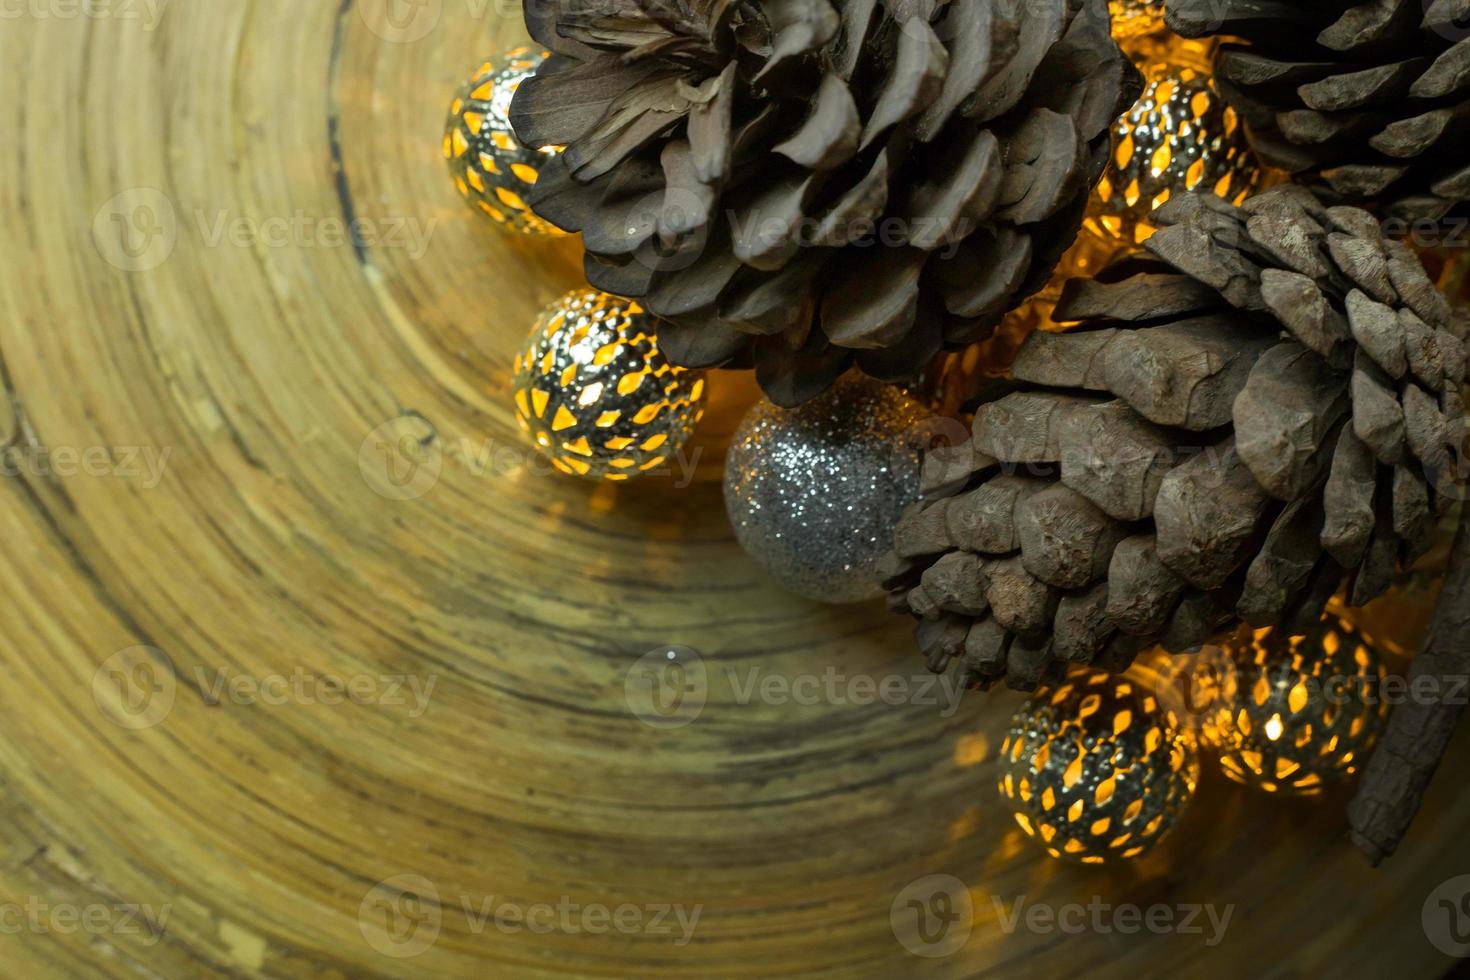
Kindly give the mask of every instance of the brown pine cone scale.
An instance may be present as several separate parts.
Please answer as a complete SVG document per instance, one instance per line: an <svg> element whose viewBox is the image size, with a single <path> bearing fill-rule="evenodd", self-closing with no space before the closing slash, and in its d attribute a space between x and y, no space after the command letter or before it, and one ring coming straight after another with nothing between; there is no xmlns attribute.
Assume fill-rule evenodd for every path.
<svg viewBox="0 0 1470 980"><path fill-rule="evenodd" d="M1295 0L1167 0L1167 22L1184 37L1221 36L1234 39L1220 46L1215 79L1225 98L1245 120L1254 149L1262 161L1316 182L1325 194L1345 203L1381 204L1386 213L1402 220L1439 219L1453 211L1465 215L1470 197L1470 163L1463 150L1470 133L1470 7L1461 0Z"/></svg>
<svg viewBox="0 0 1470 980"><path fill-rule="evenodd" d="M939 350L987 338L1003 315L1045 284L1080 225L1083 209L1109 152L1109 124L1138 96L1139 77L1110 36L1106 0L550 0L525 5L531 35L555 53L518 91L510 115L519 136L528 146L566 146L542 171L528 203L545 219L584 236L588 280L608 292L635 298L662 320L659 343L671 360L691 367L752 366L772 399L787 406L816 395L852 363L887 381L910 378Z"/></svg>
<svg viewBox="0 0 1470 980"><path fill-rule="evenodd" d="M1464 493L1459 453L1467 432L1460 393L1467 376L1466 324L1434 288L1416 257L1360 209L1325 206L1303 189L1287 185L1233 206L1210 195L1180 196L1155 212L1161 229L1146 243L1154 258L1126 258L1094 280L1069 282L1055 315L1074 329L1032 334L1018 352L1013 371L1022 388L978 408L969 443L932 452L924 464L923 499L902 518L883 572L892 608L918 617L920 649L934 671L956 662L967 687L998 681L1028 689L1071 662L1122 669L1147 645L1185 651L1242 618L1258 627L1309 628L1345 581L1352 604L1363 604L1386 590L1397 568L1424 553L1437 516Z"/></svg>

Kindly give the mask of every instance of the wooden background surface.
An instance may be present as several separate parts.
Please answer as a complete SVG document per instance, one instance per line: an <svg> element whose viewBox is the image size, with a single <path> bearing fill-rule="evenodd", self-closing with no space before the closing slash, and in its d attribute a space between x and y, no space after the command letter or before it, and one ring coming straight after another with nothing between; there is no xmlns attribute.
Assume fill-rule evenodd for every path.
<svg viewBox="0 0 1470 980"><path fill-rule="evenodd" d="M1450 965L1421 929L1421 906L1438 882L1470 869L1470 794L1457 793L1470 746L1458 744L1409 845L1380 872L1369 871L1343 840L1342 798L1291 803L1251 796L1210 775L1182 829L1150 858L1118 871L1072 870L1043 859L996 802L993 757L1017 697L1003 692L969 699L954 713L929 704L860 704L862 687L814 703L740 698L751 678L913 676L908 627L876 607L829 611L780 594L737 552L719 502L720 452L754 391L746 378L719 376L694 479L589 488L526 465L506 397L511 356L539 307L579 280L574 246L508 240L462 207L438 157L443 113L456 84L483 58L522 36L506 0L120 1L84 9L62 0L8 4L0 24L0 249L0 441L8 445L0 515L0 975L19 977L895 976L1433 975ZM1002 930L996 904L1207 903L1235 906L1225 938ZM708 670L708 703L691 725L661 730L630 712L624 680L646 652L671 643L698 650ZM936 873L960 879L975 910L966 942L947 957L918 957L897 939L889 911L909 883ZM515 923L539 905L611 910L636 906L634 928L533 934ZM381 447L420 443L408 500L383 483ZM658 905L701 911L689 943L672 918L653 923ZM329 676L355 683L353 700L330 705ZM341 238L344 214L366 220L358 244Z"/></svg>

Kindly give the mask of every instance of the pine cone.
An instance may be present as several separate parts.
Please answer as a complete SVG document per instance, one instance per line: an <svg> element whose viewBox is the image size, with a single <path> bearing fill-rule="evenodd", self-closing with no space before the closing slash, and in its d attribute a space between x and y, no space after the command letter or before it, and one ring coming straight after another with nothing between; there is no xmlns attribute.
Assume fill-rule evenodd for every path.
<svg viewBox="0 0 1470 980"><path fill-rule="evenodd" d="M1181 195L1154 213L1161 228L1145 246L1158 258L1127 258L1095 280L1074 280L1065 287L1055 316L1079 328L1029 336L1014 364L1018 390L978 408L970 443L932 452L925 463L922 500L900 522L883 572L893 608L919 616L918 641L932 670L959 658L965 686L986 685L1004 674L1012 687L1029 688L1070 661L1121 669L1146 645L1187 650L1238 619L1305 632L1350 575L1350 602L1362 605L1387 589L1397 564L1427 549L1436 516L1463 493L1454 478L1466 428L1460 390L1466 376L1466 327L1434 288L1416 257L1361 209L1323 206L1304 188L1287 185L1233 206L1209 194Z"/></svg>
<svg viewBox="0 0 1470 980"><path fill-rule="evenodd" d="M762 386L776 403L791 406L823 390L853 362L884 381L908 378L944 346L963 346L987 336L1004 313L1043 286L1074 236L1109 149L1109 125L1139 94L1138 76L1110 37L1106 0L527 0L525 11L531 34L556 54L516 92L511 119L520 139L531 146L567 146L544 170L528 202L542 217L585 236L587 277L598 289L635 298L661 319L660 345L673 362L695 367L753 363Z"/></svg>
<svg viewBox="0 0 1470 980"><path fill-rule="evenodd" d="M1224 96L1244 119L1256 153L1263 162L1317 182L1334 201L1348 203L1381 202L1385 214L1405 220L1438 219L1470 200L1470 170L1463 151L1470 115L1470 39L1462 22L1470 6L1459 0L1167 0L1167 23L1186 37L1222 35L1245 40L1220 46L1215 78Z"/></svg>

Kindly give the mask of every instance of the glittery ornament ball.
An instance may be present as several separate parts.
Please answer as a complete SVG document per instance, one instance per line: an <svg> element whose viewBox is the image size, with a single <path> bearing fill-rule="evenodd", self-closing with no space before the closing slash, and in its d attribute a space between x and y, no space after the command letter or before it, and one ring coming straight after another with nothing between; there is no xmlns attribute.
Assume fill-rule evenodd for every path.
<svg viewBox="0 0 1470 980"><path fill-rule="evenodd" d="M852 372L822 395L790 411L763 400L750 411L737 431L727 458L724 486L726 508L737 539L748 555L786 589L807 598L830 603L850 603L882 596L875 567L890 547L893 529L905 507L917 500L923 443L919 435L930 414L907 394Z"/></svg>
<svg viewBox="0 0 1470 980"><path fill-rule="evenodd" d="M1218 752L1221 770L1234 781L1269 792L1306 796L1320 793L1327 784L1348 778L1366 761L1386 718L1387 705L1381 690L1385 670L1373 646L1350 624L1330 616L1304 636L1291 636L1277 631L1241 629L1224 645L1221 655L1227 661L1212 672L1218 686L1199 685L1193 699L1205 708L1201 734L1206 746Z"/></svg>
<svg viewBox="0 0 1470 980"><path fill-rule="evenodd" d="M541 166L559 151L558 147L537 150L523 146L517 139L509 121L510 103L520 83L535 72L548 53L530 48L515 48L499 59L487 60L464 85L451 104L443 141L443 152L458 190L468 203L506 229L525 235L563 235L562 231L534 214L524 200L526 194L537 181Z"/></svg>
<svg viewBox="0 0 1470 980"><path fill-rule="evenodd" d="M1021 828L1055 857L1087 864L1100 864L1139 856L1157 844L1177 823L1194 794L1200 772L1195 734L1132 677L1080 670L1054 689L1037 694L1015 715L1001 751L999 790Z"/></svg>
<svg viewBox="0 0 1470 980"><path fill-rule="evenodd" d="M518 421L555 468L572 476L619 481L654 472L669 472L671 456L681 451L704 413L705 383L702 373L671 365L657 347L656 321L634 302L589 289L575 290L542 312L524 348L514 361L513 397Z"/></svg>

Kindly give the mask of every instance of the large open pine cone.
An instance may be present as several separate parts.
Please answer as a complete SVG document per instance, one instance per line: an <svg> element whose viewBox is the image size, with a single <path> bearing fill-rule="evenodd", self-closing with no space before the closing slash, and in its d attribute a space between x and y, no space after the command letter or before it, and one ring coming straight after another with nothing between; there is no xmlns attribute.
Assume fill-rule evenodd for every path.
<svg viewBox="0 0 1470 980"><path fill-rule="evenodd" d="M966 686L987 684L1004 674L1013 686L1030 688L1056 665L1079 661L1122 670L1145 645L1186 650L1237 619L1304 632L1350 575L1350 602L1361 605L1387 589L1397 564L1423 553L1439 513L1461 494L1459 454L1465 435L1466 329L1405 245L1386 238L1367 211L1323 206L1304 188L1283 185L1234 207L1207 193L1176 197L1154 213L1161 228L1146 244L1158 259L1128 258L1096 280L1074 280L1065 288L1056 317L1083 324L1065 333L1033 333L1019 351L1014 370L1020 389L979 407L970 443L932 452L924 465L924 499L903 517L883 573L893 607L920 617L917 639L932 670L958 659Z"/></svg>
<svg viewBox="0 0 1470 980"><path fill-rule="evenodd" d="M1225 97L1245 120L1256 154L1266 163L1319 181L1339 201L1355 203L1380 201L1386 213L1404 219L1439 218L1470 200L1470 163L1464 151L1470 117L1470 3L1455 0L1167 0L1167 22L1176 32L1191 37L1222 35L1245 40L1222 45L1217 58L1216 81Z"/></svg>
<svg viewBox="0 0 1470 980"><path fill-rule="evenodd" d="M692 367L751 362L771 399L790 406L824 390L852 361L886 381L909 377L944 345L965 345L988 335L1003 314L1044 285L1075 233L1109 148L1109 126L1139 93L1138 75L1110 37L1106 0L527 0L524 10L532 36L556 53L516 93L511 119L522 142L567 147L543 169L529 203L546 220L584 235L587 279L605 291L635 298L661 319L660 344L672 361Z"/></svg>

